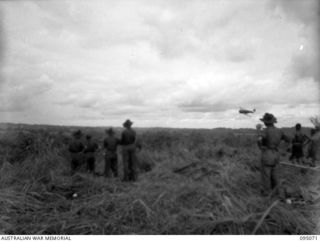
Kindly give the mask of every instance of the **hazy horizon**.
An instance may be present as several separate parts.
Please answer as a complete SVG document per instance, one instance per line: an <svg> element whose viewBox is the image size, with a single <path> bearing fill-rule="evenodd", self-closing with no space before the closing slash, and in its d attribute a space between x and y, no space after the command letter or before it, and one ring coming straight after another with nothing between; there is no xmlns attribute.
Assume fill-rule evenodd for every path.
<svg viewBox="0 0 320 242"><path fill-rule="evenodd" d="M135 127L192 128L254 128L265 112L272 112L278 119L277 127L292 127L297 123L311 127L309 118L320 114L319 35L319 0L263 0L259 1L249 0L232 1L224 0L205 1L187 0L160 0L156 1L138 0L83 1L79 0L43 1L0 1L0 122L77 126L120 126L128 118L132 119ZM237 113L240 107L258 111L248 116Z"/></svg>
<svg viewBox="0 0 320 242"><path fill-rule="evenodd" d="M72 127L81 129L82 128L108 128L121 129L125 128L122 125L114 126L106 124L107 125L93 126L73 125L65 125L49 124L37 123L39 124L33 123L24 123L4 122L0 122L0 126L3 125L22 125L39 126L43 126L64 127ZM234 127L236 128L228 127L214 127L208 128L194 127L171 127L151 126L135 126L134 124L133 128L136 129L184 129L201 130L226 129L230 129L234 130L241 129L249 129L256 130L256 127ZM283 129L294 129L294 126L280 126L276 124L274 125L277 127ZM311 129L315 127L312 125L308 125L306 126L302 126L302 129Z"/></svg>

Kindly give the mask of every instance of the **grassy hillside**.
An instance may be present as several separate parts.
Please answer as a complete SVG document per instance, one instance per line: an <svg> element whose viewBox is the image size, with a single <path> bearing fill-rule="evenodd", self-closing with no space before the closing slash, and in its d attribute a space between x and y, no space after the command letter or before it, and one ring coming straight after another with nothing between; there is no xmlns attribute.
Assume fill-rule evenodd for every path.
<svg viewBox="0 0 320 242"><path fill-rule="evenodd" d="M95 176L80 172L71 177L66 145L70 134L76 127L67 127L9 125L1 126L0 153L1 170L0 175L0 232L8 234L253 234L316 234L320 232L319 216L320 178L316 173L299 171L290 173L282 171L282 179L286 181L283 187L289 197L298 202L291 205L279 201L274 197L260 197L259 151L256 146L254 130L235 130L227 129L205 130L179 129L137 129L139 137L143 145L143 149L138 155L140 172L138 181L133 183L123 183L118 179ZM90 133L100 144L104 136L104 128L80 128L86 133ZM99 150L96 172L101 175L103 171L103 150ZM288 159L283 145L282 160ZM120 159L120 176L122 166Z"/></svg>

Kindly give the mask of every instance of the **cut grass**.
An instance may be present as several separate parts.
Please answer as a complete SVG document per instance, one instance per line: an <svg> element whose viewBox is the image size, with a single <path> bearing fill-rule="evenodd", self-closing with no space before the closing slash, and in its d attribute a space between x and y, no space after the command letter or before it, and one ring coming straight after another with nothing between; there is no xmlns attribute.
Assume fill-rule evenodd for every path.
<svg viewBox="0 0 320 242"><path fill-rule="evenodd" d="M174 148L166 142L158 149L145 148L140 154L144 163L152 164L152 170L140 174L138 182L125 184L118 179L111 179L78 172L73 176L68 175L69 165L62 147L58 149L47 149L37 155L27 156L23 162L11 164L5 162L0 172L0 231L9 234L253 234L314 234L319 232L319 200L320 190L318 177L306 177L306 174L297 174L293 177L285 177L290 187L299 187L299 195L312 200L309 204L297 206L276 201L276 198L265 198L260 196L260 175L256 148L243 147L243 153L239 147L237 153L233 152L234 148L228 146L202 143L190 149L180 142ZM98 170L104 166L100 156L97 163ZM206 151L200 156L199 150ZM208 140L208 136L202 139L198 140ZM158 145L161 139L157 139ZM77 197L72 196L76 193Z"/></svg>

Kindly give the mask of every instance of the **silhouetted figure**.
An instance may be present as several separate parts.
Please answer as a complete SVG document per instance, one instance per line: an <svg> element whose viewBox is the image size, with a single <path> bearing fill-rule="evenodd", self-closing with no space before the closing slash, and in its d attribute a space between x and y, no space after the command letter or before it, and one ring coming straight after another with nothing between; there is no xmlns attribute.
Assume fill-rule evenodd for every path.
<svg viewBox="0 0 320 242"><path fill-rule="evenodd" d="M84 151L86 159L87 171L90 172L94 173L95 169L95 154L99 147L98 144L93 141L92 142L92 137L89 135L87 135L86 138L86 145Z"/></svg>
<svg viewBox="0 0 320 242"><path fill-rule="evenodd" d="M136 133L131 127L133 123L129 120L126 120L123 124L125 130L122 132L121 137L122 152L123 160L124 172L124 176L123 180L126 181L136 181L137 179L137 161L138 163L136 152L137 146L136 139ZM141 145L137 147L140 148L141 150Z"/></svg>
<svg viewBox="0 0 320 242"><path fill-rule="evenodd" d="M292 150L291 148L292 153L289 160L290 160L294 163L302 164L304 160L304 155L303 148L306 143L309 139L308 137L301 132L301 128L302 128L300 123L297 123L295 127L295 132L294 137L292 141Z"/></svg>
<svg viewBox="0 0 320 242"><path fill-rule="evenodd" d="M261 167L262 195L267 195L275 189L275 193L278 193L279 177L279 155L278 148L282 139L289 143L289 140L280 129L276 128L274 125L277 121L273 114L266 113L261 120L265 124L266 128L261 131L260 136L258 142L259 147L261 150Z"/></svg>
<svg viewBox="0 0 320 242"><path fill-rule="evenodd" d="M112 128L108 128L110 129L106 130L107 136L104 140L105 156L105 169L104 173L106 177L107 177L111 176L111 172L112 173L114 177L118 177L118 165L117 148L120 143L120 140L114 136L114 131Z"/></svg>
<svg viewBox="0 0 320 242"><path fill-rule="evenodd" d="M73 133L73 138L70 143L69 146L68 151L69 149L71 160L71 172L73 173L79 168L83 161L83 153L82 153L85 147L84 146L82 140L81 142L82 132L79 130L78 130Z"/></svg>
<svg viewBox="0 0 320 242"><path fill-rule="evenodd" d="M312 130L312 135L310 141L308 153L310 153L307 155L311 158L312 166L315 167L316 165L316 163L320 161L320 127L319 125L315 127L316 128Z"/></svg>

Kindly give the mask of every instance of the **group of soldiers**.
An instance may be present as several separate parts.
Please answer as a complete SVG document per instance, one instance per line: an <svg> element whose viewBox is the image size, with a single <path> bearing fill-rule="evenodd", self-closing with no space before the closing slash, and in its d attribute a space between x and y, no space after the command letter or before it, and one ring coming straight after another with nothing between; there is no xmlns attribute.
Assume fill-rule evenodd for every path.
<svg viewBox="0 0 320 242"><path fill-rule="evenodd" d="M118 177L118 155L117 150L118 146L122 146L123 174L123 181L136 181L137 177L137 157L136 153L137 149L141 149L141 144L137 142L136 133L132 126L133 122L128 119L123 124L124 129L121 134L121 139L117 138L113 129L111 127L105 131L107 135L103 141L103 147L105 150L105 164L104 175L107 177ZM71 168L72 174L80 168L85 160L86 170L94 174L95 172L95 157L99 147L97 143L93 141L91 135L86 135L86 144L82 140L82 132L79 130L73 133L73 138L69 145L69 149L71 161Z"/></svg>
<svg viewBox="0 0 320 242"><path fill-rule="evenodd" d="M262 188L261 193L266 196L273 192L278 194L280 185L279 178L279 164L280 160L279 147L282 140L288 143L292 143L291 153L290 161L301 163L304 159L304 154L303 149L304 145L309 144L308 156L311 160L311 166L316 166L316 161L320 161L320 124L315 125L315 128L311 130L311 138L308 137L301 132L301 124L296 124L294 138L290 140L281 129L275 127L275 123L277 123L276 117L270 113L266 113L260 120L265 124L266 128L262 130L262 126L258 124L257 126L258 134L258 145L261 151L261 174Z"/></svg>
<svg viewBox="0 0 320 242"><path fill-rule="evenodd" d="M300 124L296 124L294 138L290 139L285 135L283 131L275 126L277 119L272 113L266 113L260 120L264 123L265 127L263 130L261 124L257 124L258 136L258 145L261 151L261 167L262 195L268 195L272 192L276 192L279 187L279 164L280 160L279 147L282 140L288 143L292 143L290 160L300 163L304 161L304 156L303 147L309 143L308 156L311 160L311 166L316 166L316 161L320 161L320 125L316 125L314 129L312 129L310 138L301 132L302 128ZM121 139L116 138L113 128L106 130L107 136L102 143L105 150L105 166L104 175L107 177L118 177L118 159L117 150L118 146L122 146L123 174L123 181L137 181L137 158L136 151L142 148L138 141L137 143L136 133L131 127L133 123L128 119L123 124L124 129L121 134ZM95 154L99 147L95 142L93 142L90 135L86 135L86 145L82 141L82 132L79 130L73 134L74 138L69 145L69 149L71 156L71 169L73 173L80 167L84 156L85 158L88 172L94 172L95 168Z"/></svg>
<svg viewBox="0 0 320 242"><path fill-rule="evenodd" d="M295 132L294 137L292 140L292 142L291 155L289 159L292 163L301 164L305 164L309 158L310 160L311 158L311 166L315 168L315 153L316 155L315 148L315 137L317 137L317 128L313 129L311 129L311 138L310 138L306 135L302 133L302 127L300 123L297 123L295 127ZM305 156L304 152L304 148L306 145L310 145L308 147L307 156Z"/></svg>

